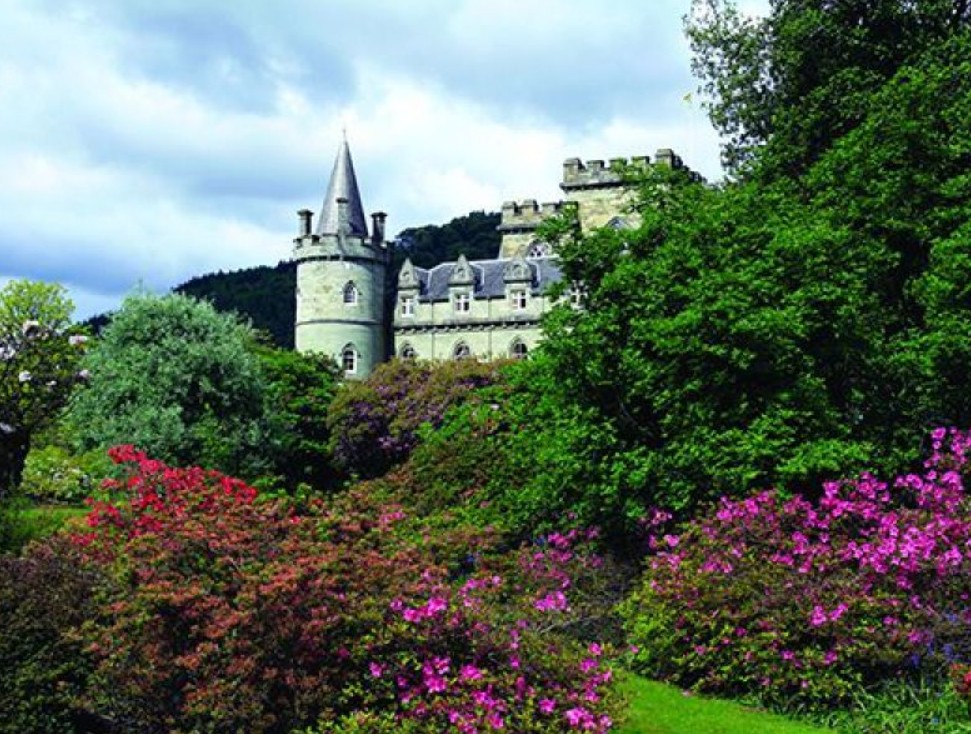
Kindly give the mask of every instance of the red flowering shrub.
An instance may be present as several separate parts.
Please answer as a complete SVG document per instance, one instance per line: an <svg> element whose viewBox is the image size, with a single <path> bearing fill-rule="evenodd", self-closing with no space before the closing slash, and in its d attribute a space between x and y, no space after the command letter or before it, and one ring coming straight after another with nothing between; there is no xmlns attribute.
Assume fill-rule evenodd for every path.
<svg viewBox="0 0 971 734"><path fill-rule="evenodd" d="M329 447L336 465L348 472L364 478L378 477L406 458L418 442L418 430L423 424L440 425L447 408L468 401L477 389L500 381L500 363L481 363L473 360L433 363L394 360L378 367L366 380L345 384L337 393L330 407L327 421L331 436Z"/></svg>
<svg viewBox="0 0 971 734"><path fill-rule="evenodd" d="M967 664L953 664L950 670L951 678L956 692L960 697L968 706L969 713L971 713L971 665Z"/></svg>
<svg viewBox="0 0 971 734"><path fill-rule="evenodd" d="M300 509L278 501L259 501L252 489L237 480L198 469L174 469L125 447L112 454L132 470L123 485L132 494L125 504L97 504L89 518L90 529L76 538L90 562L113 573L121 589L88 627L96 668L88 705L127 731L287 732L315 724L325 731L368 731L370 726L413 723L420 730L487 731L501 726L516 732L607 731L613 705L600 648L561 633L592 622L580 599L600 575L600 562L576 545L579 534L552 538L545 547L502 554L486 533L428 527L372 485Z"/></svg>
<svg viewBox="0 0 971 734"><path fill-rule="evenodd" d="M731 694L758 692L781 698L823 702L846 698L856 687L905 670L929 659L967 656L963 647L971 619L971 597L967 582L971 567L971 505L963 487L971 434L940 430L934 432L934 452L922 474L901 476L891 486L870 476L827 484L818 505L797 497L787 501L768 491L741 501L722 500L713 515L688 523L681 534L653 538L654 554L640 590L629 602L625 611L633 643L639 648L634 661L641 670L699 690Z"/></svg>

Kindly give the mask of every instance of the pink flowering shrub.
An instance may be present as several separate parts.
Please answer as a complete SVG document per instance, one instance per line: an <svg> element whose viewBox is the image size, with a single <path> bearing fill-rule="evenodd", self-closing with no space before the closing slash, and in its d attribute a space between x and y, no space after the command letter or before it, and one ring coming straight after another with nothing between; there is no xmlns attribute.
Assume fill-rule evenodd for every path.
<svg viewBox="0 0 971 734"><path fill-rule="evenodd" d="M657 534L651 541L653 552L642 586L624 608L637 669L694 689L725 694L759 692L780 699L819 703L843 700L859 687L923 663L965 657L971 613L968 579L971 568L971 504L964 488L971 433L940 429L933 433L933 452L921 473L902 476L887 484L867 474L858 479L827 483L817 504L798 497L786 500L770 490L739 501L722 499L711 515L688 523L679 534Z"/></svg>
<svg viewBox="0 0 971 734"><path fill-rule="evenodd" d="M126 502L95 503L85 529L74 536L87 564L112 577L95 617L83 628L94 670L84 701L90 711L125 731L289 732L311 726L323 731L607 732L616 706L604 647L586 635L599 625L586 601L603 574L603 562L589 552L589 535L578 531L548 537L541 545L508 551L491 534L458 526L433 528L374 483L325 500L310 500L298 509L284 501L260 499L251 487L217 472L169 467L125 446L111 453L130 473L114 489L128 493Z"/></svg>
<svg viewBox="0 0 971 734"><path fill-rule="evenodd" d="M406 722L419 725L416 731L448 731L471 734L503 730L526 734L530 732L610 731L617 702L612 687L613 673L606 659L607 647L597 642L578 643L576 637L562 634L572 627L582 627L592 620L583 600L590 589L579 588L599 575L603 562L588 553L586 533L573 532L550 536L543 545L524 548L514 553L482 558L476 571L457 581L425 572L422 577L425 587L416 599L393 598L384 627L370 640L361 663L369 683L362 709L353 714L355 722L373 716L375 711L394 710L398 726ZM339 726L323 724L321 731L346 731L346 720ZM385 731L378 727L361 731Z"/></svg>

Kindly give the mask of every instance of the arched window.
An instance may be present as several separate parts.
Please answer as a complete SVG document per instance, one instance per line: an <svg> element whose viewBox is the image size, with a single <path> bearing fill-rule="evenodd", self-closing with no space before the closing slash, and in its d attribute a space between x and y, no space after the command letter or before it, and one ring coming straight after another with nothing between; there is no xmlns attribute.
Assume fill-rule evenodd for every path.
<svg viewBox="0 0 971 734"><path fill-rule="evenodd" d="M358 302L359 292L357 287L353 281L349 281L343 288L343 303L347 305L356 305Z"/></svg>
<svg viewBox="0 0 971 734"><path fill-rule="evenodd" d="M509 352L511 358L518 360L527 358L528 352L528 348L525 343L517 339L511 344Z"/></svg>
<svg viewBox="0 0 971 734"><path fill-rule="evenodd" d="M539 241L535 241L530 244L525 257L530 258L538 258L547 257L550 251L548 244Z"/></svg>
<svg viewBox="0 0 971 734"><path fill-rule="evenodd" d="M343 349L341 353L341 365L345 374L356 374L358 369L359 356L357 351L352 344L348 344Z"/></svg>
<svg viewBox="0 0 971 734"><path fill-rule="evenodd" d="M411 361L417 359L417 353L414 347L407 343L402 346L399 352L399 357L403 360L407 360Z"/></svg>
<svg viewBox="0 0 971 734"><path fill-rule="evenodd" d="M472 355L470 348L465 342L458 342L453 349L453 358L456 360L463 360L470 359Z"/></svg>
<svg viewBox="0 0 971 734"><path fill-rule="evenodd" d="M607 227L613 229L618 230L625 229L629 229L630 227L628 223L624 218L619 216L615 216L607 222Z"/></svg>

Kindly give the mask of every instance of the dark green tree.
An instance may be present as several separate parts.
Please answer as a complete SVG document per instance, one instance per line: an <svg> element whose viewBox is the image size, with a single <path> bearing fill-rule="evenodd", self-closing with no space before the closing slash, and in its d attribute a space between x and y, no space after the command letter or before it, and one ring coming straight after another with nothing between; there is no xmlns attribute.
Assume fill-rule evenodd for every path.
<svg viewBox="0 0 971 734"><path fill-rule="evenodd" d="M195 277L174 288L174 292L210 302L218 311L236 314L242 318L250 321L255 329L266 332L278 347L293 349L294 342L296 270L294 262L286 261L273 267L263 266L224 273L220 272Z"/></svg>
<svg viewBox="0 0 971 734"><path fill-rule="evenodd" d="M263 347L257 353L266 379L270 419L279 438L272 457L275 475L280 478L288 489L293 490L303 483L317 489L334 486L335 475L331 468L327 446L330 436L327 420L328 410L337 386L337 366L331 358L315 353L304 354L288 350Z"/></svg>
<svg viewBox="0 0 971 734"><path fill-rule="evenodd" d="M502 237L497 229L500 222L500 214L475 211L467 215L455 218L443 225L429 225L406 229L399 233L396 241L395 262L397 267L408 256L417 267L429 268L443 262L456 260L461 253L469 259L489 259L497 257Z"/></svg>
<svg viewBox="0 0 971 734"><path fill-rule="evenodd" d="M618 506L658 503L685 508L724 493L736 494L774 485L797 491L815 491L821 480L871 468L900 470L916 458L920 441L933 426L971 423L971 381L964 366L971 362L971 295L971 41L966 31L921 54L870 94L863 119L832 143L801 177L746 181L717 189L679 179L678 172L654 171L642 183L642 228L632 232L600 231L587 238L564 241L560 249L567 279L581 282L586 290L582 312L560 307L547 322L546 353L554 364L548 389L560 391L566 404L589 408L591 419L617 436L599 455L601 468L591 488Z"/></svg>
<svg viewBox="0 0 971 734"><path fill-rule="evenodd" d="M730 170L743 169L764 146L759 158L761 173L771 178L803 174L833 142L860 124L867 116L870 96L902 68L945 40L966 29L971 23L971 3L961 0L771 0L769 15L753 20L740 12L735 0L694 0L686 29L695 55L693 67L708 98L711 121L727 140L723 159Z"/></svg>

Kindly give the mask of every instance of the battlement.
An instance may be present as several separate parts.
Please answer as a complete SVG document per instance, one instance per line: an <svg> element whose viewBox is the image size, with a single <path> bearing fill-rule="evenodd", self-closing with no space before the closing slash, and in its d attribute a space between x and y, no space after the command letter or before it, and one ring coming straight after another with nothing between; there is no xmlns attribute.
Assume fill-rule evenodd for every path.
<svg viewBox="0 0 971 734"><path fill-rule="evenodd" d="M625 184L622 172L629 167L645 169L651 164L650 157L645 155L628 158L612 158L605 164L604 160L595 159L584 162L577 158L569 158L564 162L561 188L565 191L576 189L617 187ZM656 151L654 164L682 168L684 162L670 149L664 148Z"/></svg>
<svg viewBox="0 0 971 734"><path fill-rule="evenodd" d="M501 221L498 231L523 230L534 229L546 219L562 211L565 202L548 202L540 204L534 199L527 199L519 202L513 201L507 201L502 204Z"/></svg>

